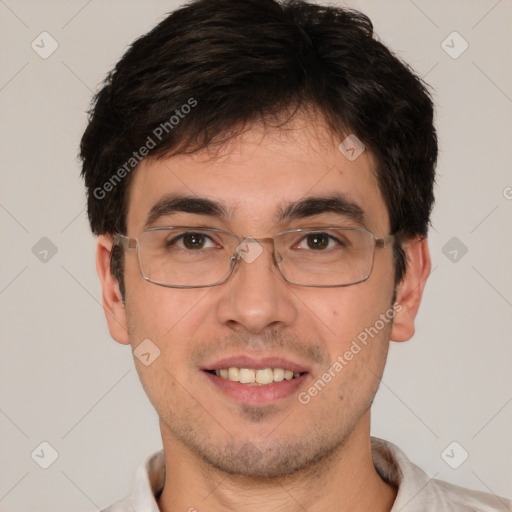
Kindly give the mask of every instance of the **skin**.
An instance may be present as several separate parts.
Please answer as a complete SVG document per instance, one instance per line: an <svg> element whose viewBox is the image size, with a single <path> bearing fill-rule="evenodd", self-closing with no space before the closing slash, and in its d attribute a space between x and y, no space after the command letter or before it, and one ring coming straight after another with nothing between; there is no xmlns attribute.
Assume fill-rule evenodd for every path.
<svg viewBox="0 0 512 512"><path fill-rule="evenodd" d="M404 242L407 258L407 273L396 289L396 300L402 307L393 319L306 406L298 401L295 393L264 405L249 405L228 397L212 384L201 369L203 363L231 355L281 356L306 365L309 371L297 392L308 389L350 346L352 341L392 306L394 266L391 247L376 250L374 266L370 279L357 285L332 288L307 288L286 283L274 264L269 246L253 263L241 262L227 283L211 288L183 289L166 288L145 281L139 272L135 250L125 251L126 299L122 300L118 284L108 268L113 237L105 235L98 238L97 267L102 286L103 302L111 335L118 342L136 347L147 337L160 348L160 356L148 367L134 359L142 383L159 416L166 462L166 483L158 505L163 512L191 509L214 511L239 510L250 511L390 511L397 491L381 479L373 466L370 447L370 407L384 369L390 340L406 341L413 335L415 319L431 264L426 240L418 237ZM373 171L375 163L367 150L352 163L338 150L339 138L330 134L320 119L298 115L283 128L271 129L252 124L243 134L216 149L142 162L131 183L127 221L128 235L134 238L142 231L150 208L166 194L175 192L222 201L230 214L223 220L197 214L177 213L158 219L154 225L199 225L225 229L244 237L266 238L284 230L321 225L355 226L354 221L330 212L281 224L275 220L279 206L308 197L341 193L364 209L367 227L378 237L389 235L389 217Z"/></svg>

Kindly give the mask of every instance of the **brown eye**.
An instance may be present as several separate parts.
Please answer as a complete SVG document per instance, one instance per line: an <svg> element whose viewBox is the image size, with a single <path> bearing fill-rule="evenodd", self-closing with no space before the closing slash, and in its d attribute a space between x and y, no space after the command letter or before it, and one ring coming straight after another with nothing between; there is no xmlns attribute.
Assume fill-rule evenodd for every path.
<svg viewBox="0 0 512 512"><path fill-rule="evenodd" d="M309 249L317 250L321 250L326 249L329 245L330 237L325 233L311 233L306 238L307 245Z"/></svg>
<svg viewBox="0 0 512 512"><path fill-rule="evenodd" d="M206 242L207 237L203 234L199 233L189 233L182 235L182 240L183 246L187 249L202 249Z"/></svg>

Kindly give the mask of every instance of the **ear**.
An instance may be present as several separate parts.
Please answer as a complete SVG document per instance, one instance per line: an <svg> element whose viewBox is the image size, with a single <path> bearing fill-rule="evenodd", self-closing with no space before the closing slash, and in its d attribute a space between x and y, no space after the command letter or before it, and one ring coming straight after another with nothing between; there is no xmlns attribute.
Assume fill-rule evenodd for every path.
<svg viewBox="0 0 512 512"><path fill-rule="evenodd" d="M414 321L418 311L426 282L430 272L431 266L431 262L427 239L423 237L418 237L407 240L403 245L406 257L406 272L404 277L397 287L396 294L396 302L395 313L391 335L391 340L400 342L409 340L414 334L415 330Z"/></svg>
<svg viewBox="0 0 512 512"><path fill-rule="evenodd" d="M129 339L127 327L126 312L125 307L120 290L118 281L111 272L110 262L110 258L113 242L112 236L108 235L100 235L97 242L96 263L96 267L102 289L102 302L109 330L111 335L114 340L122 344L129 344Z"/></svg>

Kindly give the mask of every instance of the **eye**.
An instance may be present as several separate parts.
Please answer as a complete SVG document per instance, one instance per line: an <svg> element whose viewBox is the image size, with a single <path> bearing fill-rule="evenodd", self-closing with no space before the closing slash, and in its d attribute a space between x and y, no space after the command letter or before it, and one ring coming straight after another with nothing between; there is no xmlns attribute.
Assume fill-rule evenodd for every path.
<svg viewBox="0 0 512 512"><path fill-rule="evenodd" d="M184 233L172 239L167 242L167 247L173 246L177 246L179 248L189 250L198 250L207 248L216 247L213 241L210 237L203 233L195 232L191 232L187 233Z"/></svg>
<svg viewBox="0 0 512 512"><path fill-rule="evenodd" d="M311 233L305 236L298 244L297 248L302 249L307 249L319 251L332 248L339 244L339 241L335 239L327 233L317 232L319 233Z"/></svg>

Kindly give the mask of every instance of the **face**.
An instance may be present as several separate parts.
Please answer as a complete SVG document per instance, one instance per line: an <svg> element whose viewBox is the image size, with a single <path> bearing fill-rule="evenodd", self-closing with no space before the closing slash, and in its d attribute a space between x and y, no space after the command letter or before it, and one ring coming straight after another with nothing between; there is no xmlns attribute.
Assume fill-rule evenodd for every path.
<svg viewBox="0 0 512 512"><path fill-rule="evenodd" d="M179 446L201 461L229 473L250 476L275 477L299 471L326 459L358 432L369 432L369 409L384 368L392 326L389 314L394 290L392 247L376 248L372 274L365 282L345 287L321 288L287 284L275 263L271 244L261 243L263 251L252 263L241 259L227 282L214 287L185 289L161 287L142 279L135 250L125 250L125 274L126 296L123 314L133 349L148 338L161 352L150 366L135 360L141 381L160 418L164 441ZM366 151L351 162L338 150L338 143L318 122L297 118L283 129L267 130L255 126L217 151L175 156L156 161L143 161L130 186L127 234L133 238L143 231L156 203L164 204L151 219L151 227L184 226L219 228L243 237L266 238L287 230L335 226L368 228L378 238L389 234L389 217L375 177L373 158ZM229 368L231 378L242 368L239 378L252 380L259 369L272 368L273 383L261 385L231 381L222 370ZM179 196L215 203L218 208L190 210L164 201ZM340 208L328 207L324 199L336 196L363 214L356 216ZM298 214L282 215L300 203L310 205ZM282 379L281 368L295 373L293 380ZM362 342L364 330L371 328L372 335ZM320 199L314 207L310 199ZM266 369L261 380L269 377Z"/></svg>

